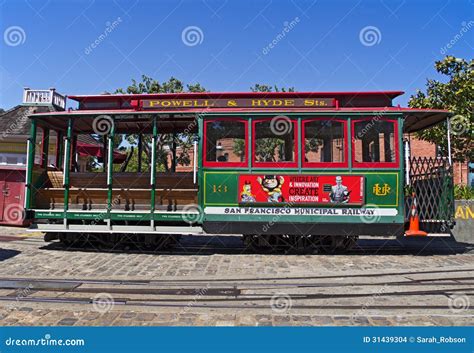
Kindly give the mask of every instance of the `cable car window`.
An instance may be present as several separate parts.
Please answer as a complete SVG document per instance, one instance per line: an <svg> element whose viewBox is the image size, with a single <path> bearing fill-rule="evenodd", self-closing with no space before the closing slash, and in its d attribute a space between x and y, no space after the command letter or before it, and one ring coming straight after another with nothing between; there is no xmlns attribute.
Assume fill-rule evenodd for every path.
<svg viewBox="0 0 474 353"><path fill-rule="evenodd" d="M291 120L287 117L276 117L270 120L262 120L254 122L253 133L253 155L254 165L263 164L266 166L277 166L283 164L286 166L297 166L297 151L296 146L297 132L296 121Z"/></svg>
<svg viewBox="0 0 474 353"><path fill-rule="evenodd" d="M205 121L205 155L204 164L210 166L227 166L231 167L240 166L246 166L247 148L247 125L246 121L238 120L228 120L220 119L220 120Z"/></svg>
<svg viewBox="0 0 474 353"><path fill-rule="evenodd" d="M353 127L353 156L354 166L360 166L377 164L383 166L396 166L398 161L396 121L377 120L374 118L369 120L355 121Z"/></svg>
<svg viewBox="0 0 474 353"><path fill-rule="evenodd" d="M346 132L346 127L345 122L338 120L329 120L320 119L309 121L303 121L304 151L303 164L307 166L325 165L326 166L340 167L347 166L347 160L346 156L347 148L345 140Z"/></svg>

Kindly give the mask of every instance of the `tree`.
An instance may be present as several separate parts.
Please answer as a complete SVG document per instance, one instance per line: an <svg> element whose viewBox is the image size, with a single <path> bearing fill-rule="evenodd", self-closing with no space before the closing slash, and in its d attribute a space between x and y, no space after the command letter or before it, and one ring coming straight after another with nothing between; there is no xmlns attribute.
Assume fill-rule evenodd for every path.
<svg viewBox="0 0 474 353"><path fill-rule="evenodd" d="M157 141L157 169L163 171L174 170L177 164L186 165L190 165L190 160L189 151L192 147L192 134L178 133L176 134L159 134ZM169 80L161 83L154 79L146 75L142 75L142 81L138 82L132 78L132 83L126 90L118 89L114 93L142 94L149 93L179 93L185 91L183 82L171 76ZM151 135L143 135L142 140L143 151L142 154L142 170L147 170L149 167L149 161L151 161ZM128 152L132 154L127 170L132 171L138 171L138 162L139 148L133 149L128 148ZM186 84L186 92L206 92L205 88L198 83L194 84ZM126 139L131 146L138 146L139 138L137 134L126 135ZM176 160L171 160L171 169L169 163L169 156L177 153L176 148L179 145L181 149L180 153L176 155Z"/></svg>
<svg viewBox="0 0 474 353"><path fill-rule="evenodd" d="M276 85L272 86L263 84L256 84L249 89L253 92L295 92L295 91L294 87L285 88L285 87L280 88Z"/></svg>
<svg viewBox="0 0 474 353"><path fill-rule="evenodd" d="M432 79L428 79L426 83L426 93L419 90L411 96L408 105L413 108L422 108L445 109L450 110L454 115L451 119L452 132L451 137L452 154L453 160L461 162L474 161L474 147L473 143L474 125L474 117L473 113L474 103L474 60L469 61L451 56L447 56L443 60L435 62L435 67L438 72L448 77L447 82L442 82ZM417 137L423 140L435 143L440 149L442 153L447 154L447 129L446 124L440 124L436 126L417 133Z"/></svg>

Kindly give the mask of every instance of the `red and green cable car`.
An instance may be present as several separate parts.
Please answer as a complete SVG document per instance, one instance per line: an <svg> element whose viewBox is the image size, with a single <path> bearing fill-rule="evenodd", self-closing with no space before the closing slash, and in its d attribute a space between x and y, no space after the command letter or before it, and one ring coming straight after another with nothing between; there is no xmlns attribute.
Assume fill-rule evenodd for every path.
<svg viewBox="0 0 474 353"><path fill-rule="evenodd" d="M409 147L404 139L407 134L446 122L450 115L449 111L400 108L391 102L403 92L388 92L295 92L273 93L193 93L68 96L80 104L77 110L32 115L32 132L29 144L26 206L27 215L34 220L33 227L68 242L86 236L108 242L119 242L132 234L150 245L165 244L170 235L189 234L242 234L247 245L258 248L319 248L331 251L350 247L359 235L400 236L406 231L411 211L418 212L422 225L437 224L446 230L452 223L453 207L451 166L449 159L416 161L409 156ZM99 171L78 172L74 165L77 137L81 134L101 135L105 158ZM37 126L46 131L55 130L62 139L56 170L33 165ZM117 145L117 136L138 135L139 167L133 171L113 166L113 152ZM187 171L176 169L177 151L184 140L188 145ZM146 168L142 167L143 149L148 150ZM171 136L171 146L161 143L164 135ZM172 167L162 166L163 154Z"/></svg>

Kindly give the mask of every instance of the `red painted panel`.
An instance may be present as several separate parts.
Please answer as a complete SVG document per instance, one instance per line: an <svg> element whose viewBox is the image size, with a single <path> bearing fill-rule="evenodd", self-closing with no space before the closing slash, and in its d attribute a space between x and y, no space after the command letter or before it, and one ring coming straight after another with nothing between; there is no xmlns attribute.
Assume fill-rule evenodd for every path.
<svg viewBox="0 0 474 353"><path fill-rule="evenodd" d="M20 226L25 224L25 219L24 206L25 170L4 170L0 172L0 211L2 215L0 222L1 224L10 225L15 225Z"/></svg>

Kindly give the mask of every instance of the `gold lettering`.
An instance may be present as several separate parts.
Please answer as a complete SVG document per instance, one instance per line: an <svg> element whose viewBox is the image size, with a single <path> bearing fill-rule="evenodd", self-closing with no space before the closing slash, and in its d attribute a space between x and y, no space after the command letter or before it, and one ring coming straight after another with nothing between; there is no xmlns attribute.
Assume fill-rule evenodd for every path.
<svg viewBox="0 0 474 353"><path fill-rule="evenodd" d="M304 105L307 106L314 106L314 100L310 99L306 99L304 102Z"/></svg>
<svg viewBox="0 0 474 353"><path fill-rule="evenodd" d="M376 183L373 188L373 194L375 194L377 196L385 196L389 194L391 189L389 185L385 183L383 186L381 186L377 183Z"/></svg>
<svg viewBox="0 0 474 353"><path fill-rule="evenodd" d="M458 206L456 210L455 217L456 218L466 219L464 215L463 208L462 206Z"/></svg>
<svg viewBox="0 0 474 353"><path fill-rule="evenodd" d="M285 102L285 106L294 106L295 101L292 99L286 99Z"/></svg>
<svg viewBox="0 0 474 353"><path fill-rule="evenodd" d="M466 217L467 219L472 218L474 218L474 212L470 207L466 206L465 205L466 211Z"/></svg>
<svg viewBox="0 0 474 353"><path fill-rule="evenodd" d="M156 105L160 105L160 102L158 101L148 101L148 106L151 107L155 107Z"/></svg>
<svg viewBox="0 0 474 353"><path fill-rule="evenodd" d="M169 107L171 104L171 102L169 101L162 101L161 104L161 106L165 107Z"/></svg>

